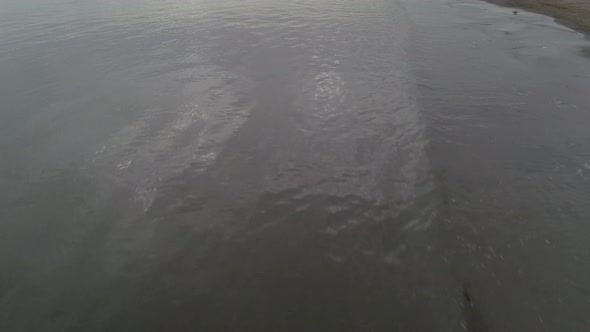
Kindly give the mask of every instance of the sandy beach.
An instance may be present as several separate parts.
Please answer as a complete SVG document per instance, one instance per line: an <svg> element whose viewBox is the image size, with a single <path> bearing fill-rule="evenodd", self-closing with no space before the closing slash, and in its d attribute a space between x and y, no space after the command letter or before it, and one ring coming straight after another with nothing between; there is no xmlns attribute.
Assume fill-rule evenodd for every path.
<svg viewBox="0 0 590 332"><path fill-rule="evenodd" d="M518 8L543 14L553 17L560 23L582 32L586 33L590 33L590 0L489 0L489 2L505 6Z"/></svg>

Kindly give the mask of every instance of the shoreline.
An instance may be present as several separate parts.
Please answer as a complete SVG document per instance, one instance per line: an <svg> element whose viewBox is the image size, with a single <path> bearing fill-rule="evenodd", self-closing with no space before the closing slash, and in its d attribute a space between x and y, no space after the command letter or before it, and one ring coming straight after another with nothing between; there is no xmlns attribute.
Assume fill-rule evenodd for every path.
<svg viewBox="0 0 590 332"><path fill-rule="evenodd" d="M484 0L490 3L506 7L516 8L549 16L555 19L559 23L580 32L590 36L590 0Z"/></svg>

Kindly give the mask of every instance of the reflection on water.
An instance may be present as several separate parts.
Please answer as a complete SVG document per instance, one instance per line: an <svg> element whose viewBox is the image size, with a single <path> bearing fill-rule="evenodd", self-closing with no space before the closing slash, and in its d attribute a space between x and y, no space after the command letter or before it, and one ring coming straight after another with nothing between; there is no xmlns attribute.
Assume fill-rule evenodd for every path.
<svg viewBox="0 0 590 332"><path fill-rule="evenodd" d="M590 151L586 129L590 68L575 47L584 40L535 15L504 16L503 10L484 4L373 0L221 1L10 1L0 11L0 66L2 109L0 113L0 244L0 329L8 331L160 331L164 330L315 331L579 331L588 324L589 250L584 237L590 212Z"/></svg>

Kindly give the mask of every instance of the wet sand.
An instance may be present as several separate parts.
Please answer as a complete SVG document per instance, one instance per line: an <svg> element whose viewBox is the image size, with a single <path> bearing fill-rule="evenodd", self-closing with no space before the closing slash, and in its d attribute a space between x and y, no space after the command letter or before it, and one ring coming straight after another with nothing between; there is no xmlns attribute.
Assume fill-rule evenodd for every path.
<svg viewBox="0 0 590 332"><path fill-rule="evenodd" d="M590 0L488 0L488 2L504 6L524 9L526 10L543 14L553 17L560 23L587 34L590 33Z"/></svg>

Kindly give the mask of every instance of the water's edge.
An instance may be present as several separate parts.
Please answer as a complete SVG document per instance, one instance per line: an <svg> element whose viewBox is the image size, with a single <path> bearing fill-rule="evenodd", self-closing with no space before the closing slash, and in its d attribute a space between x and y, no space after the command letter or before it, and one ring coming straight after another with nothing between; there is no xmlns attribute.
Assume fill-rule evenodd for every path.
<svg viewBox="0 0 590 332"><path fill-rule="evenodd" d="M554 0L542 1L510 0L483 0L483 1L500 6L515 9L515 14L518 15L518 9L547 16L552 18L559 24L585 34L587 37L590 36L590 5L584 5L580 6L579 4L558 2Z"/></svg>

